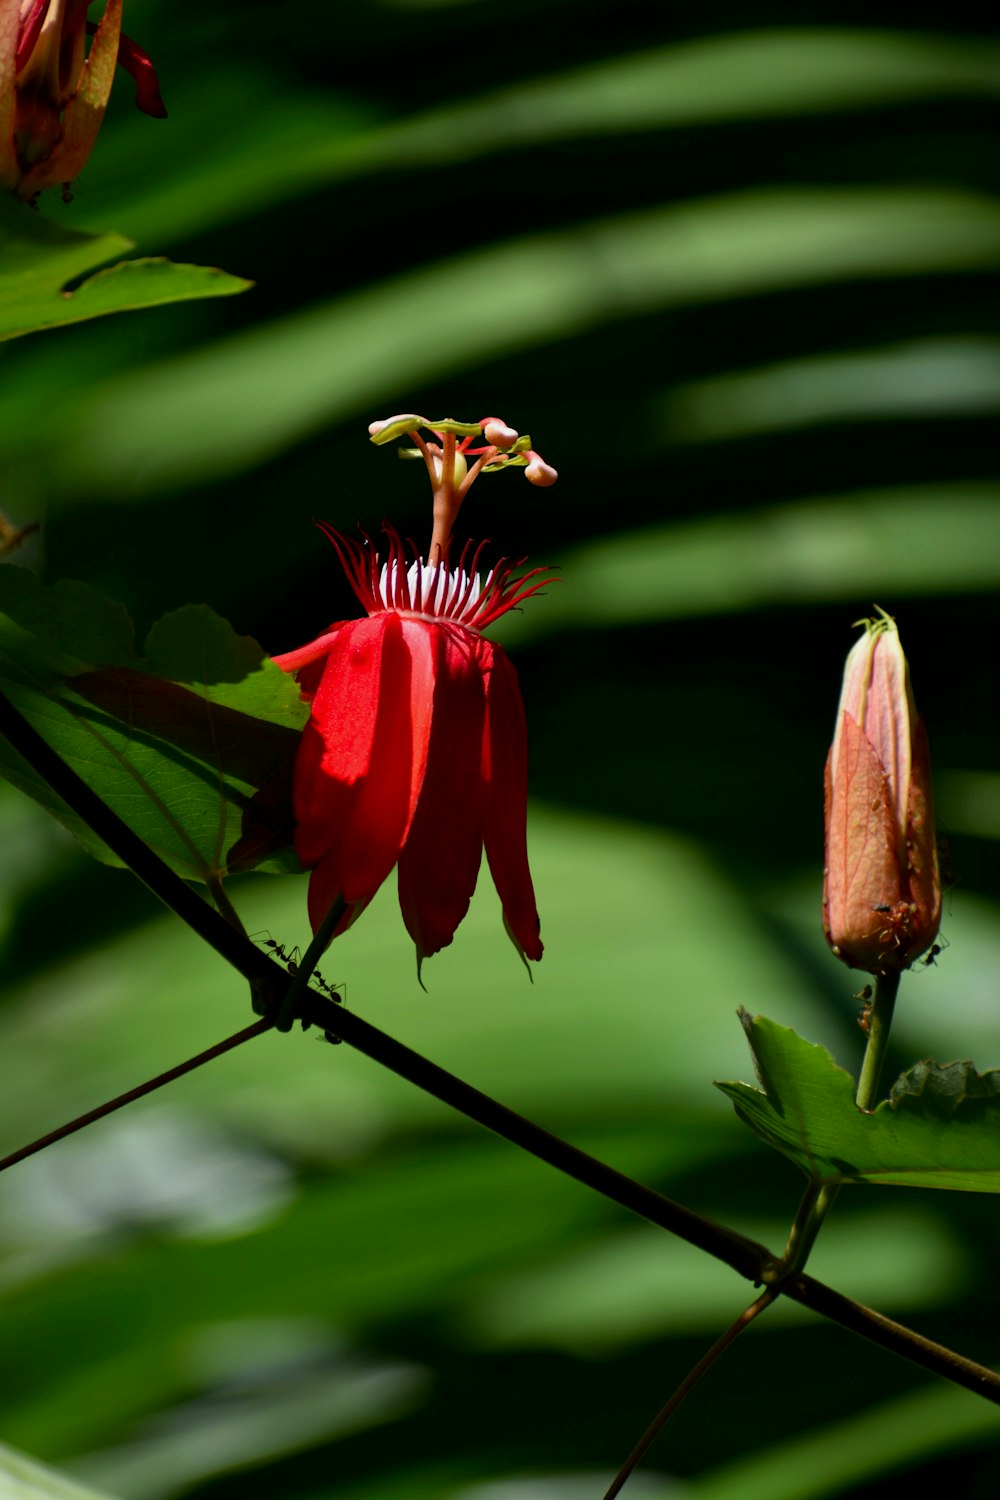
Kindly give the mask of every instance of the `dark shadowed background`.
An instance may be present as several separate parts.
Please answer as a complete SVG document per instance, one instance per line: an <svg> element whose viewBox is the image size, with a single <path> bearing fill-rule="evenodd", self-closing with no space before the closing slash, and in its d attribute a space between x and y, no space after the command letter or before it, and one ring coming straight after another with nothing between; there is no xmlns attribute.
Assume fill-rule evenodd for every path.
<svg viewBox="0 0 1000 1500"><path fill-rule="evenodd" d="M896 615L931 738L951 888L939 963L903 980L891 1066L929 1055L1000 1066L1000 776L997 655L1000 558L997 110L1000 47L968 7L872 6L578 4L551 0L171 5L133 0L124 24L157 62L170 120L138 117L124 76L72 205L50 193L42 211L65 225L127 233L144 253L215 264L257 282L247 295L110 318L8 344L0 371L0 505L18 521L44 524L16 564L92 582L126 602L140 631L181 602L205 600L272 651L291 649L355 608L314 520L376 528L385 517L422 542L429 522L422 471L367 443L367 422L403 409L468 420L496 412L532 436L561 479L545 492L512 473L486 477L474 490L460 531L561 571L562 581L500 628L520 671L531 732L531 855L547 953L530 986L504 934L488 875L453 946L427 965L422 993L391 885L323 963L356 1010L475 1084L645 1181L779 1248L801 1192L798 1173L741 1127L711 1079L751 1076L737 1005L792 1026L856 1069L860 980L829 957L819 927L822 769L853 623L878 605ZM298 1036L264 1038L0 1179L0 1437L122 1500L596 1500L648 1418L750 1294L732 1273L474 1129L359 1056ZM248 1021L246 988L127 875L92 864L31 803L0 787L0 1155ZM889 1495L919 1470L956 1497L986 1493L998 1458L996 1408L926 1377L800 1309L781 1306L750 1331L675 1419L634 1488L634 1500ZM810 1265L824 1280L987 1363L1000 1359L996 1208L990 1197L857 1187L844 1193ZM304 880L249 876L232 891L249 929L292 946L306 937Z"/></svg>

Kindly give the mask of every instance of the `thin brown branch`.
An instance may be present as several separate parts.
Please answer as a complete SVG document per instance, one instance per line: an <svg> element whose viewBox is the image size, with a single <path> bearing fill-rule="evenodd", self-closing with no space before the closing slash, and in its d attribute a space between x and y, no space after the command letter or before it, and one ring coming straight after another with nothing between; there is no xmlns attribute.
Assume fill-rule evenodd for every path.
<svg viewBox="0 0 1000 1500"><path fill-rule="evenodd" d="M197 1055L91 1110L29 1144L0 1159L0 1172L10 1167L171 1082L272 1028L274 1021L268 1015Z"/></svg>
<svg viewBox="0 0 1000 1500"><path fill-rule="evenodd" d="M779 1294L777 1288L768 1288L720 1335L679 1384L637 1443L620 1469L605 1495L603 1500L615 1500L629 1478L668 1422L689 1394L725 1351L754 1319L776 1300Z"/></svg>
<svg viewBox="0 0 1000 1500"><path fill-rule="evenodd" d="M1000 1374L965 1358L948 1347L925 1338L911 1329L846 1296L806 1274L780 1284L781 1294L893 1353L1000 1406Z"/></svg>

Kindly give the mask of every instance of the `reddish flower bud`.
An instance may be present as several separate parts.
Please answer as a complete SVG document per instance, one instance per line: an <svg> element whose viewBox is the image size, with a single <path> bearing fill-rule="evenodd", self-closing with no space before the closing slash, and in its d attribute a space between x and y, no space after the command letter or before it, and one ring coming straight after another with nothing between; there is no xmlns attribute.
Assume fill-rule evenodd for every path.
<svg viewBox="0 0 1000 1500"><path fill-rule="evenodd" d="M108 0L102 20L95 25L87 21L88 0L0 0L0 187L31 201L44 189L62 183L64 191L85 165L103 120L117 62L121 62L136 82L136 105L146 113L162 118L166 114L152 65L142 50L120 32L122 0ZM87 33L93 38L87 51Z"/></svg>
<svg viewBox="0 0 1000 1500"><path fill-rule="evenodd" d="M824 894L824 928L833 952L848 965L875 974L906 969L932 944L940 922L941 890L932 805L929 751L923 721L917 718L905 659L894 622L887 616L866 623L865 635L855 644L847 659L836 729L826 768L826 864Z"/></svg>

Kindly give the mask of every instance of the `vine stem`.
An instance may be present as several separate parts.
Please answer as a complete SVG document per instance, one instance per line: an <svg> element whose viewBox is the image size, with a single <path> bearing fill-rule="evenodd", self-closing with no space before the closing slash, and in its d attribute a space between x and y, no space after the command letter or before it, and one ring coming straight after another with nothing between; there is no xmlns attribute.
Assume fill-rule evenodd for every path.
<svg viewBox="0 0 1000 1500"><path fill-rule="evenodd" d="M338 895L334 901L306 951L301 964L297 965L290 985L280 1005L274 1024L279 1032L287 1032L292 1029L302 998L309 987L309 981L320 959L332 940L338 925L348 908L344 899Z"/></svg>
<svg viewBox="0 0 1000 1500"><path fill-rule="evenodd" d="M605 1495L604 1500L614 1500L663 1428L696 1384L750 1322L768 1307L782 1292L787 1281L803 1269L817 1237L840 1191L840 1182L810 1181L791 1227L784 1255L766 1275L767 1289L716 1341L680 1384L636 1445ZM899 971L878 975L870 1015L868 1037L856 1095L857 1108L868 1111L873 1108L887 1048L893 1013L900 980Z"/></svg>
<svg viewBox="0 0 1000 1500"><path fill-rule="evenodd" d="M245 936L246 934L242 921L224 889L221 875L217 871L213 871L206 881L206 886L217 909L232 927Z"/></svg>
<svg viewBox="0 0 1000 1500"><path fill-rule="evenodd" d="M870 1113L876 1105L879 1082L886 1055L894 1010L901 974L897 971L877 975L868 1028L868 1037L856 1092L856 1107ZM840 1182L810 1182L799 1206L782 1259L774 1269L775 1284L803 1269L819 1232L840 1192Z"/></svg>
<svg viewBox="0 0 1000 1500"><path fill-rule="evenodd" d="M0 1173L40 1151L188 1073L272 1028L275 1021L270 1017L265 1017L180 1064L89 1111L27 1145L0 1159Z"/></svg>
<svg viewBox="0 0 1000 1500"><path fill-rule="evenodd" d="M334 1036L442 1102L597 1193L724 1262L745 1279L760 1284L778 1261L766 1247L677 1203L547 1131L421 1056L343 1007L310 989L303 994L300 1019ZM797 1274L782 1282L781 1293L875 1344L1000 1406L1000 1375L890 1319L806 1275ZM273 986L280 996L291 983L290 976L248 942L247 969L257 964L270 971ZM254 1024L263 1032L272 1024L270 1014ZM251 1028L229 1040L235 1046L256 1029ZM66 1127L33 1148L70 1132ZM174 1075L162 1075L155 1082L157 1087ZM214 919L226 928L225 920L212 911ZM32 1153L25 1147L16 1159Z"/></svg>
<svg viewBox="0 0 1000 1500"><path fill-rule="evenodd" d="M679 1204L535 1125L315 991L303 992L299 1019L320 1027L429 1094L584 1185L722 1261L747 1280L760 1284L780 1262L766 1247ZM0 731L39 774L121 859L177 915L250 982L258 1005L279 1006L292 982L289 975L237 931L180 879L71 769L0 690ZM879 1346L1000 1406L1000 1375L924 1337L806 1275L794 1274L782 1283L781 1293ZM271 1010L255 1024L263 1031L271 1025Z"/></svg>
<svg viewBox="0 0 1000 1500"><path fill-rule="evenodd" d="M767 1288L724 1332L711 1346L680 1383L635 1446L606 1492L603 1500L614 1500L662 1430L689 1394L726 1350L753 1320L777 1299L779 1293L777 1288Z"/></svg>
<svg viewBox="0 0 1000 1500"><path fill-rule="evenodd" d="M892 1021L901 975L898 971L877 975L868 1028L868 1038L856 1095L856 1106L861 1110L871 1113L877 1101L878 1088L887 1050Z"/></svg>

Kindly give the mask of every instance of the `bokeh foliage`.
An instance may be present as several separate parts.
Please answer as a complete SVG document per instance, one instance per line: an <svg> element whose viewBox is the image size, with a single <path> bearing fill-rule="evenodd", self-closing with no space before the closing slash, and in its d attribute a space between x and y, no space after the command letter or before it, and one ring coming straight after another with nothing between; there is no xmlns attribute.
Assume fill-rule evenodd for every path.
<svg viewBox="0 0 1000 1500"><path fill-rule="evenodd" d="M531 988L511 956L489 882L421 994L390 888L326 959L353 1007L421 1051L607 1159L778 1248L794 1210L801 1178L742 1128L710 1080L751 1077L736 1006L767 1014L857 1066L856 982L828 956L818 926L821 772L852 622L878 604L896 615L930 732L953 887L939 963L903 980L893 1057L1000 1063L995 974L1000 960L1000 783L995 655L1000 516L993 430L1000 401L995 125L1000 49L960 4L940 13L783 8L516 3L226 3L187 9L136 0L125 21L158 62L171 120L136 118L122 89L72 205L43 205L57 223L255 281L252 293L99 320L6 345L0 373L0 505L17 523L44 522L15 562L104 588L132 613L140 640L161 613L203 599L270 651L290 649L354 607L312 519L425 534L421 475L366 444L366 421L399 410L495 413L529 429L562 480L545 493L503 474L478 485L465 526L505 553L560 565L564 579L504 630L522 676L532 737L532 859L548 951ZM747 1297L733 1275L474 1131L361 1058L299 1037L266 1037L0 1179L3 1439L113 1495L441 1500L590 1500L678 1378ZM86 861L26 798L0 792L2 1151L234 1030L249 1017L244 988L123 874ZM674 1423L637 1495L809 1497L886 1491L918 1469L956 1495L980 1491L996 1462L996 1413L791 1308L778 1307L739 1344ZM988 1363L997 1362L996 1217L990 1197L849 1187L814 1252L816 1275ZM254 875L232 889L249 927L291 945L304 939L304 882Z"/></svg>

